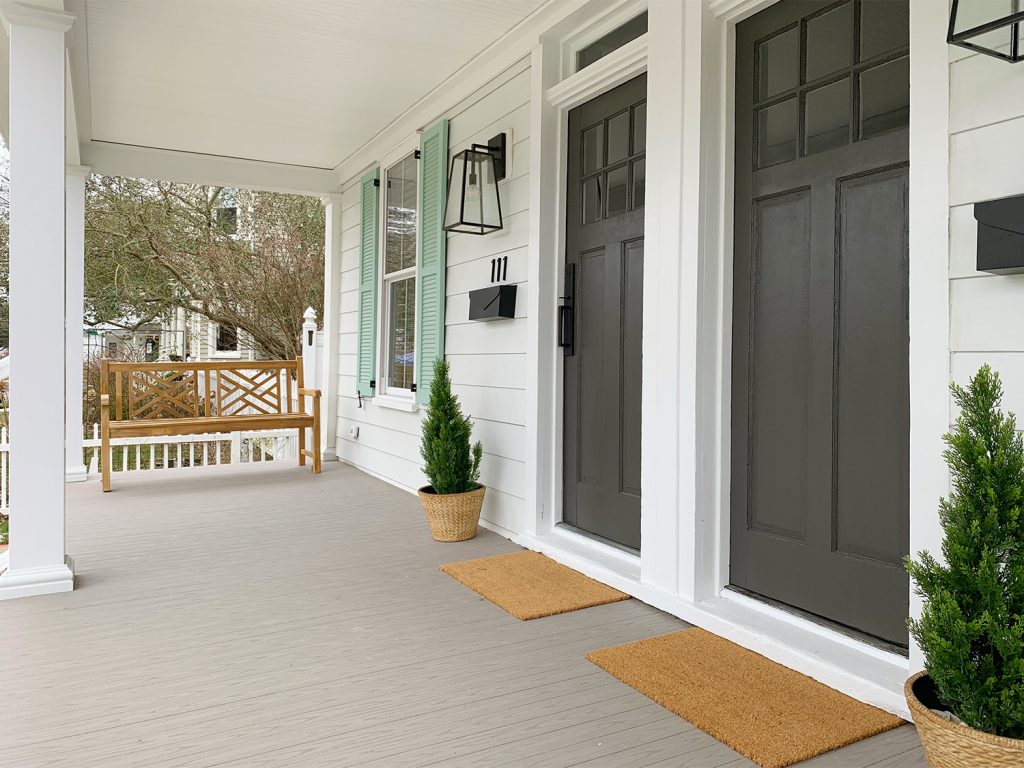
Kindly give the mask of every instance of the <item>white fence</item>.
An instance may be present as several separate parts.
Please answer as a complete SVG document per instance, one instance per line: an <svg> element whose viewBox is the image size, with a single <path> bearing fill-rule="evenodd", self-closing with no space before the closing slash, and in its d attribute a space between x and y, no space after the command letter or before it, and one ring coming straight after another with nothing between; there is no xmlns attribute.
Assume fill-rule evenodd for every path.
<svg viewBox="0 0 1024 768"><path fill-rule="evenodd" d="M112 452L112 473L128 472L179 471L194 467L287 460L298 461L298 431L281 429L248 432L212 433L194 435L117 438L111 440ZM0 514L9 514L9 479L8 468L11 448L8 429L3 426L0 430ZM100 449L99 424L94 424L83 443L84 462L91 477L99 473Z"/></svg>

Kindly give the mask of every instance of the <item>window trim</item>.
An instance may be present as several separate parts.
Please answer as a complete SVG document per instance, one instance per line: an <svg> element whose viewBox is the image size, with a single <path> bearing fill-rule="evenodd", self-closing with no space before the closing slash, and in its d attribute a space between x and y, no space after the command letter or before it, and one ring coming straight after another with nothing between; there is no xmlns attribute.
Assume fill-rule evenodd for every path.
<svg viewBox="0 0 1024 768"><path fill-rule="evenodd" d="M414 322L418 322L420 296L418 281L418 271L420 256L421 220L418 208L419 187L422 183L421 168L417 157L417 209L415 259L414 265L387 275L385 267L387 243L387 193L386 187L388 171L419 151L419 133L402 142L380 161L379 209L377 226L379 234L377 291L378 301L377 385L374 398L385 398L397 404L404 402L415 402L417 340L415 330L412 336L414 363L412 367L413 384L411 388L389 387L388 382L389 373L390 315L390 284L412 277L415 282Z"/></svg>

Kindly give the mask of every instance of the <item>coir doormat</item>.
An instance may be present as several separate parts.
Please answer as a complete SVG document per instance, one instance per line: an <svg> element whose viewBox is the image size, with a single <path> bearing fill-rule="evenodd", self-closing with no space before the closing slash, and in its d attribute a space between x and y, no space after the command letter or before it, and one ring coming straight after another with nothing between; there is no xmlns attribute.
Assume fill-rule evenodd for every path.
<svg viewBox="0 0 1024 768"><path fill-rule="evenodd" d="M533 551L522 551L513 553L445 564L440 569L518 619L529 620L628 599L628 595L605 585Z"/></svg>
<svg viewBox="0 0 1024 768"><path fill-rule="evenodd" d="M764 768L783 768L905 724L902 719L856 700L740 646L696 627L592 652L586 656L593 663Z"/></svg>

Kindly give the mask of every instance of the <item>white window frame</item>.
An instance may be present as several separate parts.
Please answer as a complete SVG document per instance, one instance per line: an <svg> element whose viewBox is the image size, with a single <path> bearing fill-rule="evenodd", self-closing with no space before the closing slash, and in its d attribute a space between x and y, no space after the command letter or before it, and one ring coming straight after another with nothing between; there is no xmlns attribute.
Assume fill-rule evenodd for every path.
<svg viewBox="0 0 1024 768"><path fill-rule="evenodd" d="M383 158L380 163L380 205L378 225L380 247L378 249L378 347L377 351L378 367L376 403L387 406L391 402L400 407L405 407L415 403L416 368L415 362L417 351L416 336L418 328L414 329L413 340L413 388L389 387L390 305L390 284L410 278L417 280L421 239L421 219L418 202L421 183L420 168L417 158L417 208L415 260L414 266L386 275L387 221L387 172L419 150L419 138L417 134L402 143ZM420 296L417 282L414 316L418 321Z"/></svg>

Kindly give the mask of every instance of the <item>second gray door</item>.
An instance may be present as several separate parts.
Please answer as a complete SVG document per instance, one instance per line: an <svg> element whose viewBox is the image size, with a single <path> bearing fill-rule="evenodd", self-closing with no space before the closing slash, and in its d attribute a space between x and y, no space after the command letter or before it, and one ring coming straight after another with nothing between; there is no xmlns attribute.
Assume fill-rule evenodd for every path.
<svg viewBox="0 0 1024 768"><path fill-rule="evenodd" d="M646 111L646 75L636 78L570 112L569 120L566 253L567 291L571 296L574 339L564 361L564 523L632 549L640 549L640 437Z"/></svg>
<svg viewBox="0 0 1024 768"><path fill-rule="evenodd" d="M909 490L908 275L908 124L909 106L907 0L782 1L738 25L736 43L736 171L732 412L731 584L901 646L907 644L908 581L901 562L908 549Z"/></svg>

